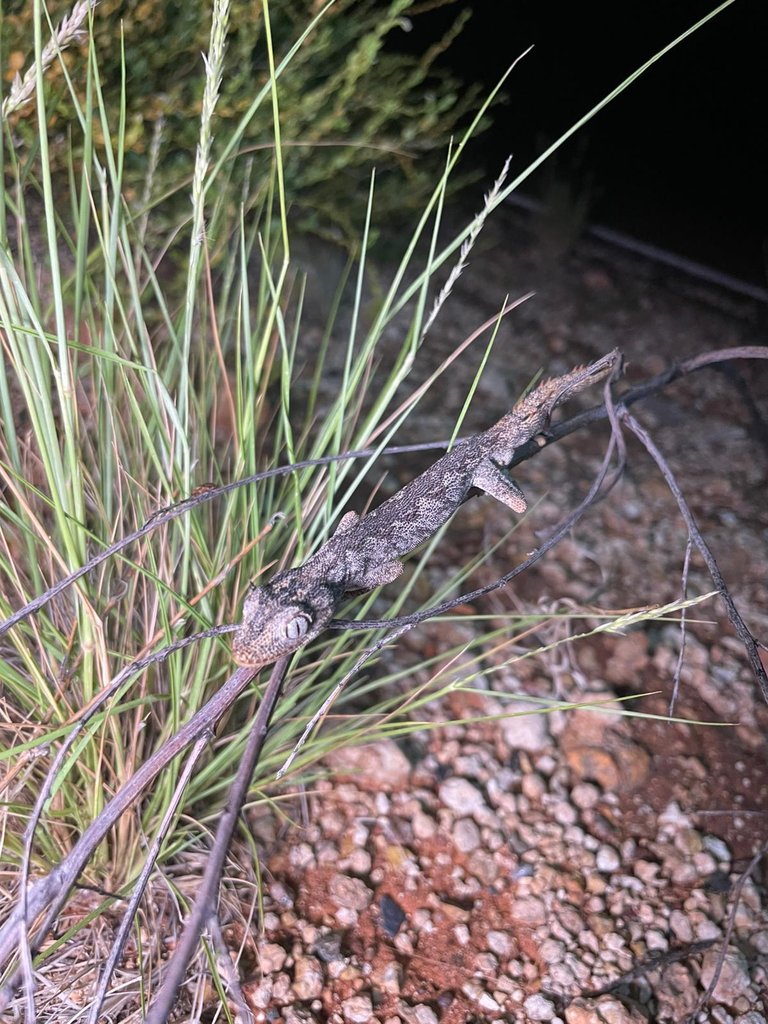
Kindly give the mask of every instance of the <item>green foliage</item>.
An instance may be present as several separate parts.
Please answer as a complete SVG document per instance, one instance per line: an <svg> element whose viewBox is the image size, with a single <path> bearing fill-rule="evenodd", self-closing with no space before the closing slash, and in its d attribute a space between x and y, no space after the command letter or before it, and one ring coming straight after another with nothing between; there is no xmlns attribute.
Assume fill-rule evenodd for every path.
<svg viewBox="0 0 768 1024"><path fill-rule="evenodd" d="M359 186L377 166L377 207L383 216L422 206L434 182L435 164L423 155L445 146L458 121L477 103L477 91L434 67L435 58L451 43L471 12L463 6L447 36L422 57L402 55L391 49L417 12L415 0L335 0L280 80L280 115L284 173L295 213L316 230L340 229L347 240L355 236L363 213ZM126 75L125 193L140 198L155 131L163 129L156 179L157 194L178 193L185 203L184 187L191 175L199 128L204 63L201 54L207 50L210 28L210 6L201 0L103 0L92 12L92 32L110 131L118 130L124 55ZM227 32L227 71L222 81L214 142L228 140L269 76L262 5L251 0L232 0ZM229 184L232 203L239 204L244 181L262 180L271 164L274 135L270 110L266 106L250 118L237 148L253 154L253 164L240 163ZM48 120L55 140L50 149L54 167L65 168L72 157L71 125L75 107L58 60L46 72ZM30 63L33 47L31 2L3 16L2 47L5 80ZM278 61L323 6L309 0L274 0L270 7L271 31ZM86 89L89 39L85 32L62 56L81 104ZM29 103L15 115L17 137L32 141L36 107ZM53 0L48 9L52 24L57 25L72 5L68 0ZM93 142L103 148L105 137L97 125Z"/></svg>

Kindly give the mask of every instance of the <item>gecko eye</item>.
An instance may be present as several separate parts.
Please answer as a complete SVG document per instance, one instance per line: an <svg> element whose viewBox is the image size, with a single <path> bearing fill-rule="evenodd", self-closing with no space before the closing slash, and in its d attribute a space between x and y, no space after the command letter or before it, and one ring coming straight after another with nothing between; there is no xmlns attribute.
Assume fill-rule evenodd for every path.
<svg viewBox="0 0 768 1024"><path fill-rule="evenodd" d="M304 614L299 614L288 621L285 625L285 632L286 638L293 641L300 639L307 634L311 622L310 618Z"/></svg>

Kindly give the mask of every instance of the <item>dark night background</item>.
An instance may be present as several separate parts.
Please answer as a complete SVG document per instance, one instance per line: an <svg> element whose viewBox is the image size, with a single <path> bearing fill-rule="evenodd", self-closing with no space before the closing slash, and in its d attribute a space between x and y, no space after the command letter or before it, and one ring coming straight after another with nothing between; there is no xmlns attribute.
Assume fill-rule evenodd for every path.
<svg viewBox="0 0 768 1024"><path fill-rule="evenodd" d="M557 152L556 158L524 183L522 192L542 194L551 175L566 180L576 195L587 190L589 223L604 224L761 286L768 284L768 1L737 0L653 66ZM508 103L496 108L493 128L475 142L471 159L494 176L508 152L514 153L513 175L630 73L679 34L718 5L702 0L617 0L613 2L559 3L548 0L474 0L472 19L443 61L467 81L476 80L491 88L515 58L533 43L535 48L519 63L507 82ZM419 18L406 38L408 48L418 53L440 36L455 15L456 4Z"/></svg>

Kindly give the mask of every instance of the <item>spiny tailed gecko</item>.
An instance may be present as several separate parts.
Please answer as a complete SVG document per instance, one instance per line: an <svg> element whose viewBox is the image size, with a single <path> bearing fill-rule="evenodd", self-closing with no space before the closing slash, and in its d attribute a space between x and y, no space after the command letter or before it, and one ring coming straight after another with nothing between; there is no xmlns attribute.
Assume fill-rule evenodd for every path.
<svg viewBox="0 0 768 1024"><path fill-rule="evenodd" d="M401 558L431 536L457 511L472 489L478 489L504 503L517 514L527 510L526 498L506 470L518 448L546 429L554 408L607 375L621 360L617 349L590 364L539 384L492 427L460 443L412 481L362 518L354 512L345 513L332 537L302 565L279 573L263 586L251 588L244 602L243 620L233 640L233 658L238 664L250 667L262 666L290 653L314 638L325 628L349 591L366 591L394 581L404 569Z"/></svg>

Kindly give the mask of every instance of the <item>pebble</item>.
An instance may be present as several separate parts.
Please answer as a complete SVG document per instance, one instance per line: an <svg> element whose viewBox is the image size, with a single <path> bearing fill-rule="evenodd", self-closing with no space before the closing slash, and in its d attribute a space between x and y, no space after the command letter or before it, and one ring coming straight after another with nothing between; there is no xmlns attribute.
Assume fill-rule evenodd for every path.
<svg viewBox="0 0 768 1024"><path fill-rule="evenodd" d="M500 1007L496 1000L485 990L481 984L473 980L462 985L462 991L470 1000L478 1005L482 1009L491 1012L498 1012Z"/></svg>
<svg viewBox="0 0 768 1024"><path fill-rule="evenodd" d="M490 930L486 936L487 948L502 958L506 958L511 955L513 947L512 941L508 933L504 931Z"/></svg>
<svg viewBox="0 0 768 1024"><path fill-rule="evenodd" d="M582 810L590 809L596 805L600 799L601 793L597 786L586 782L582 782L575 785L571 792L571 799L574 805Z"/></svg>
<svg viewBox="0 0 768 1024"><path fill-rule="evenodd" d="M532 926L542 925L547 919L546 907L543 901L535 897L521 897L514 900L511 905L511 917L515 922Z"/></svg>
<svg viewBox="0 0 768 1024"><path fill-rule="evenodd" d="M621 1024L644 1024L646 1018L633 1010L629 1009L612 996L604 996L595 999L581 998L575 1000L565 1009L565 1019L568 1024Z"/></svg>
<svg viewBox="0 0 768 1024"><path fill-rule="evenodd" d="M406 788L410 778L411 766L407 757L394 741L384 740L362 745L345 745L328 754L323 761L338 774L353 774L356 783L373 786L378 790L385 788L390 790Z"/></svg>
<svg viewBox="0 0 768 1024"><path fill-rule="evenodd" d="M438 1024L438 1018L434 1010L430 1007L424 1004L419 1004L413 1007L411 1018L415 1024Z"/></svg>
<svg viewBox="0 0 768 1024"><path fill-rule="evenodd" d="M438 794L441 802L450 809L461 815L473 815L478 811L486 809L485 800L480 790L465 779L457 777L451 777L443 782L439 788Z"/></svg>
<svg viewBox="0 0 768 1024"><path fill-rule="evenodd" d="M374 985L381 990L390 994L398 995L401 989L403 972L402 968L398 962L393 960L375 969L371 975L371 979Z"/></svg>
<svg viewBox="0 0 768 1024"><path fill-rule="evenodd" d="M687 943L693 941L693 931L690 920L686 914L676 909L671 912L669 922L670 927L676 938L683 943Z"/></svg>
<svg viewBox="0 0 768 1024"><path fill-rule="evenodd" d="M553 1021L556 1015L555 1005L552 1001L537 993L528 997L522 1005L530 1021Z"/></svg>
<svg viewBox="0 0 768 1024"><path fill-rule="evenodd" d="M733 1007L739 995L749 989L750 983L749 971L746 959L741 951L730 945L713 993L713 999L723 1003L729 1007ZM706 988L710 983L714 975L719 959L720 953L719 949L710 949L704 955L701 972L701 985Z"/></svg>
<svg viewBox="0 0 768 1024"><path fill-rule="evenodd" d="M480 832L474 821L470 818L460 818L453 826L452 834L454 842L458 850L463 853L468 853L476 849L480 845L481 839Z"/></svg>
<svg viewBox="0 0 768 1024"><path fill-rule="evenodd" d="M565 953L565 947L563 943L552 939L546 939L541 944L539 948L539 955L544 963L551 964L561 961Z"/></svg>
<svg viewBox="0 0 768 1024"><path fill-rule="evenodd" d="M347 857L340 862L340 866L356 875L365 876L369 874L372 866L371 856L366 850L356 849Z"/></svg>
<svg viewBox="0 0 768 1024"><path fill-rule="evenodd" d="M731 862L731 853L726 843L718 837L713 835L704 835L702 841L704 848L716 858L719 862Z"/></svg>
<svg viewBox="0 0 768 1024"><path fill-rule="evenodd" d="M468 871L485 886L490 886L496 881L499 872L498 865L492 855L484 850L480 849L474 852L471 856L468 863Z"/></svg>
<svg viewBox="0 0 768 1024"><path fill-rule="evenodd" d="M332 900L340 907L360 911L365 909L371 902L373 898L373 893L360 879L338 874L331 878L329 886L329 894Z"/></svg>
<svg viewBox="0 0 768 1024"><path fill-rule="evenodd" d="M349 998L343 1001L341 1005L344 1020L349 1022L349 1024L364 1024L372 1019L373 1011L372 1001L369 996L363 995L357 995Z"/></svg>
<svg viewBox="0 0 768 1024"><path fill-rule="evenodd" d="M612 847L606 845L599 848L596 855L596 866L599 871L609 873L616 871L619 867L621 862L617 851Z"/></svg>
<svg viewBox="0 0 768 1024"><path fill-rule="evenodd" d="M294 977L292 988L297 999L305 1001L317 998L323 993L323 972L321 964L315 957L303 956L296 959L294 967Z"/></svg>
<svg viewBox="0 0 768 1024"><path fill-rule="evenodd" d="M259 964L260 968L263 974L275 973L281 970L285 963L287 956L286 950L278 944L274 943L265 943L258 946Z"/></svg>
<svg viewBox="0 0 768 1024"><path fill-rule="evenodd" d="M414 813L412 817L412 823L413 833L415 838L423 841L432 838L437 830L437 823L432 817L419 810Z"/></svg>
<svg viewBox="0 0 768 1024"><path fill-rule="evenodd" d="M523 750L530 753L540 752L550 744L550 736L546 713L529 713L533 710L530 703L521 701L510 701L505 706L505 713L514 717L504 717L501 721L501 730L506 746L511 750ZM513 714L515 712L529 712L524 714Z"/></svg>

